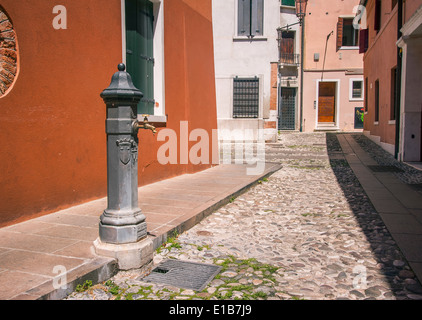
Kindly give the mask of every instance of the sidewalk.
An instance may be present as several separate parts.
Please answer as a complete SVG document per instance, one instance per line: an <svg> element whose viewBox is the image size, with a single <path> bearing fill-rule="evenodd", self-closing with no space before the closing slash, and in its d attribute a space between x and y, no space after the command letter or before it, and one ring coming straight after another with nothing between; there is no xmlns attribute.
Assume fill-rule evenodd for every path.
<svg viewBox="0 0 422 320"><path fill-rule="evenodd" d="M371 170L369 166L375 166L379 164L369 156L349 134L339 134L337 136L346 159L354 172L360 183L394 239L416 275L421 283L422 280L422 195L401 181L391 172L378 172Z"/></svg>
<svg viewBox="0 0 422 320"><path fill-rule="evenodd" d="M103 198L38 218L0 229L0 300L17 299L61 299L74 290L77 284L81 284L90 279L94 284L109 279L117 272L116 263L113 259L95 256L93 242L98 236L99 217L107 205L107 199ZM215 210L246 190L260 179L273 173L282 167L278 164L267 163L264 172L258 175L246 175L246 165L220 165L198 173L183 175L139 188L139 204L146 218L149 237L153 240L154 249L160 246L174 232L181 233L190 228ZM67 290L54 289L63 285L64 274L67 282Z"/></svg>

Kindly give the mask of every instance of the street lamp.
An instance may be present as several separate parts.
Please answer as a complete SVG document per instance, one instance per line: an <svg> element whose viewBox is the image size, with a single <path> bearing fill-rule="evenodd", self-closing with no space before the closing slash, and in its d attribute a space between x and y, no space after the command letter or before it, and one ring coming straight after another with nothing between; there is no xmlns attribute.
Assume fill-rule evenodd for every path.
<svg viewBox="0 0 422 320"><path fill-rule="evenodd" d="M306 9L308 0L295 0L295 9L296 15L299 20L298 22L291 24L287 24L287 25L283 27L279 27L277 30L279 31L283 29L289 30L289 27L299 24L302 25L303 18L305 17L306 13Z"/></svg>
<svg viewBox="0 0 422 320"><path fill-rule="evenodd" d="M296 0L295 5L296 3L296 16L298 17L301 28L301 65L300 88L300 132L303 132L303 88L304 66L304 22L303 20L306 14L306 9L308 0Z"/></svg>
<svg viewBox="0 0 422 320"><path fill-rule="evenodd" d="M308 0L297 0L295 1L296 11L296 16L297 16L299 20L299 24L302 24L302 21L304 17L306 14L306 9Z"/></svg>

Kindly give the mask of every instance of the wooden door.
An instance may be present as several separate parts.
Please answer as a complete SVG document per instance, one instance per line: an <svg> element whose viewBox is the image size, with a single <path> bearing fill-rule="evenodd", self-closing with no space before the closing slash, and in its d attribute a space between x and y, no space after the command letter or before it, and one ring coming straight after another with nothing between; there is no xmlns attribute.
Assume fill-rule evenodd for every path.
<svg viewBox="0 0 422 320"><path fill-rule="evenodd" d="M335 123L335 116L336 94L336 82L319 82L319 86L318 109L318 123Z"/></svg>
<svg viewBox="0 0 422 320"><path fill-rule="evenodd" d="M284 63L294 63L294 39L295 33L293 32L289 32L283 31L282 34L280 45L280 61Z"/></svg>

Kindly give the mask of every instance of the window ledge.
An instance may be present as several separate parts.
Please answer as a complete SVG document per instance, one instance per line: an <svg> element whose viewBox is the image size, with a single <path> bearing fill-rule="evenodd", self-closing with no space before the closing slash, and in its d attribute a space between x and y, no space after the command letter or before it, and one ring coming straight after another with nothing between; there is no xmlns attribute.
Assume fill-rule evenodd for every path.
<svg viewBox="0 0 422 320"><path fill-rule="evenodd" d="M379 125L379 122L378 121L374 121L374 125Z"/></svg>
<svg viewBox="0 0 422 320"><path fill-rule="evenodd" d="M229 119L238 120L247 120L252 121L261 120L264 118L256 117L239 117L231 116L233 117Z"/></svg>
<svg viewBox="0 0 422 320"><path fill-rule="evenodd" d="M295 10L295 6L284 5L282 4L281 3L280 7L283 8Z"/></svg>
<svg viewBox="0 0 422 320"><path fill-rule="evenodd" d="M244 36L234 36L233 38L233 42L245 42L262 41L266 41L268 40L267 37L261 36L250 37Z"/></svg>
<svg viewBox="0 0 422 320"><path fill-rule="evenodd" d="M390 125L395 125L396 123L396 121L394 120L389 120L388 123Z"/></svg>
<svg viewBox="0 0 422 320"><path fill-rule="evenodd" d="M338 49L341 50L359 50L359 46L342 46Z"/></svg>
<svg viewBox="0 0 422 320"><path fill-rule="evenodd" d="M362 101L365 99L361 98L349 98L349 101Z"/></svg>

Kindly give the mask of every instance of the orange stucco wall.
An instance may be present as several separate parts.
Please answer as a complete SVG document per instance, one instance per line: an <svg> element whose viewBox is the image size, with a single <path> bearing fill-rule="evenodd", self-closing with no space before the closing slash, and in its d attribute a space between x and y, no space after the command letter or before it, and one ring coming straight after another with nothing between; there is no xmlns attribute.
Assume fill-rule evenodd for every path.
<svg viewBox="0 0 422 320"><path fill-rule="evenodd" d="M165 44L164 42L166 76L165 80L166 94L166 112L168 116L168 127L179 133L180 121L189 121L189 131L198 128L207 130L210 140L212 136L212 129L217 129L216 112L216 103L213 41L211 0L200 1L194 0L185 0L181 1L164 1L165 24L164 28ZM186 168L187 172L192 172L209 167L209 165L196 165L188 164ZM189 147L196 143L190 142ZM212 154L210 149L210 163Z"/></svg>
<svg viewBox="0 0 422 320"><path fill-rule="evenodd" d="M109 84L118 63L122 61L121 0L92 0L76 1L66 0L59 2L66 7L68 28L64 30L55 30L51 24L55 15L52 11L57 2L52 0L39 0L27 1L3 0L2 5L12 20L16 31L19 48L19 74L13 88L7 95L0 98L0 169L0 227L97 198L106 196L106 157L105 106L99 95ZM165 2L165 70L167 127L179 132L179 120L190 120L189 129L197 127L207 129L211 138L211 130L216 128L216 119L211 17L211 1L194 1L173 0ZM139 185L145 184L188 172L204 169L211 165L160 165L156 158L157 149L161 144L150 132L142 131L140 135L139 156Z"/></svg>
<svg viewBox="0 0 422 320"><path fill-rule="evenodd" d="M397 37L397 6L394 11L389 10L387 16L387 6L383 6L382 21L381 19L382 28L378 34L374 29L374 3L369 2L367 6L367 12L368 16L367 20L369 28L369 47L364 57L364 77L368 79L368 91L366 92L368 104L368 111L365 115L364 130L369 131L371 135L382 137L380 141L391 144L395 144L395 123L390 121L391 95L391 69L397 65L397 49L396 45ZM379 103L379 120L377 124L375 121L375 82L378 78L380 86Z"/></svg>
<svg viewBox="0 0 422 320"><path fill-rule="evenodd" d="M364 64L364 77L368 79L368 91L366 92L368 104L368 111L365 115L364 128L369 134L380 138L380 141L391 145L395 145L395 121L390 121L391 97L391 69L397 65L397 16L398 6L392 7L392 0L384 0L381 7L381 26L379 31L374 30L375 8L375 1L369 0L366 7L367 11L367 24L369 31L369 38L368 49L363 58ZM418 7L422 4L422 0L406 0L403 6L403 23L405 23L413 14ZM379 79L379 120L377 124L375 121L375 81Z"/></svg>

